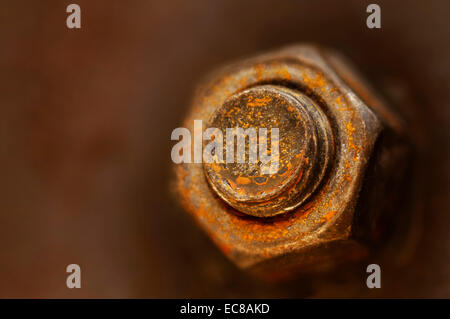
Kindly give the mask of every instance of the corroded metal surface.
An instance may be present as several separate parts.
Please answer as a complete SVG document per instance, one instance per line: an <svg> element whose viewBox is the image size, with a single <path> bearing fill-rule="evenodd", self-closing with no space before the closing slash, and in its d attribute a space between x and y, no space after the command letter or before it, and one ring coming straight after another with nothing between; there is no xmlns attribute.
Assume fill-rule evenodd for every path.
<svg viewBox="0 0 450 319"><path fill-rule="evenodd" d="M356 259L366 254L366 249L355 236L355 208L365 172L380 133L387 128L396 134L402 132L402 123L367 87L338 55L310 45L297 45L248 59L225 68L212 75L198 90L184 125L192 131L194 120L202 120L211 126L232 127L239 119L241 126L267 124L270 119L276 121L295 117L279 127L290 128L280 140L281 173L265 184L251 165L183 164L176 167L178 191L183 204L227 256L242 268L265 269L265 265L291 265L305 268L330 265L339 260ZM252 103L258 103L261 113L252 107ZM238 116L224 116L228 112L237 112Z"/></svg>
<svg viewBox="0 0 450 319"><path fill-rule="evenodd" d="M223 131L227 128L241 127L245 129L250 128L264 128L269 129L275 127L280 130L279 147L279 166L275 174L263 174L260 161L253 164L248 161L242 163L218 163L204 164L206 175L212 186L222 199L240 211L254 216L265 217L274 216L293 209L302 203L313 191L321 180L325 172L332 153L333 145L331 138L331 128L324 114L314 102L306 96L295 90L271 85L264 85L251 88L232 96L226 100L223 106L217 110L210 125ZM246 159L250 158L247 144Z"/></svg>

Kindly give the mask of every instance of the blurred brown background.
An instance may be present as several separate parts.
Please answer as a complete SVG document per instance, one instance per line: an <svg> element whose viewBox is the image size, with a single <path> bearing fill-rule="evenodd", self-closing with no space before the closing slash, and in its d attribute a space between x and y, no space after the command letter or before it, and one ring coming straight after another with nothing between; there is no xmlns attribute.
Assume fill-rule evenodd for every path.
<svg viewBox="0 0 450 319"><path fill-rule="evenodd" d="M446 1L337 1L333 0L229 1L62 1L35 1L5 0L0 2L0 297L450 297L450 170L448 165L450 113L450 2ZM169 195L171 132L182 121L196 82L218 65L249 54L304 40L337 48L347 54L374 83L404 81L419 106L420 120L428 134L429 144L424 143L426 178L423 233L411 262L401 269L383 268L382 289L371 291L365 287L365 269L313 284L301 280L274 286L260 282L239 271L223 257ZM381 4L382 30L366 28L366 6L372 2ZM71 3L80 4L82 13L82 29L66 28L66 6ZM82 270L82 289L66 288L66 265L78 263Z"/></svg>

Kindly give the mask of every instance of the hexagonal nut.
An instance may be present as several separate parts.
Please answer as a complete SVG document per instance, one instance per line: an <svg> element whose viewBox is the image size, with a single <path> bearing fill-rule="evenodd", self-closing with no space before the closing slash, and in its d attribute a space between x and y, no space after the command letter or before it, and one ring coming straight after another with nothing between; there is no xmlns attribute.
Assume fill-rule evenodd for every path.
<svg viewBox="0 0 450 319"><path fill-rule="evenodd" d="M220 179L216 184L207 177L207 169L203 163L184 163L175 165L176 178L175 185L182 204L225 254L240 267L277 276L297 270L312 270L332 267L338 262L357 259L367 254L371 242L380 237L378 224L383 212L390 202L383 197L399 176L398 162L405 156L404 148L397 146L403 144L404 124L398 117L338 53L312 45L295 45L247 59L225 67L209 76L197 90L192 106L183 126L194 132L194 120L201 120L209 125L217 118L218 110L232 98L234 103L251 89L253 95L263 90L281 90L277 97L285 93L284 88L292 95L301 95L313 103L327 123L325 133L321 135L315 131L315 156L320 169L310 168L313 172L307 186L294 192L301 195L291 196L288 204L282 205L290 192L279 195L275 206L272 198L263 205L258 203L233 200L220 191ZM294 134L296 128L290 126L288 134ZM288 147L294 147L299 139L295 139ZM326 139L326 147L319 146ZM322 121L316 117L312 116L313 121ZM237 105L241 112L245 107ZM308 164L314 158L306 158Z"/></svg>

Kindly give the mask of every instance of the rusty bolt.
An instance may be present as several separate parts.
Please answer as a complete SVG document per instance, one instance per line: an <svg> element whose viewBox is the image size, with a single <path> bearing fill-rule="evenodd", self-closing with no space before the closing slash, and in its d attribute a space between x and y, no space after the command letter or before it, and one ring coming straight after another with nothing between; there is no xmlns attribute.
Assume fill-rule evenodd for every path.
<svg viewBox="0 0 450 319"><path fill-rule="evenodd" d="M277 173L270 176L261 174L261 166L257 164L241 163L220 164L214 163L204 165L206 175L212 187L223 200L239 211L258 217L271 217L291 210L303 203L315 189L322 179L333 151L332 133L330 125L326 117L315 102L297 90L271 85L263 85L250 88L241 92L231 95L215 113L210 125L223 131L227 128L240 127L277 127L281 133L279 144L279 167Z"/></svg>
<svg viewBox="0 0 450 319"><path fill-rule="evenodd" d="M403 122L369 87L346 61L336 52L311 45L295 45L251 58L228 66L212 74L198 90L184 125L192 131L194 120L203 120L208 126L224 130L238 126L245 128L254 127L279 128L279 166L276 173L268 176L261 173L260 163L184 163L176 166L176 186L183 205L226 255L240 267L267 272L278 272L331 266L340 261L357 258L367 253L367 239L375 238L376 224L381 214L379 209L366 209L359 202L368 196L360 194L364 184L364 175L383 157L378 153L390 154L384 162L391 162L399 159L404 152L393 152L391 147L403 133ZM382 167L396 167L384 163Z"/></svg>

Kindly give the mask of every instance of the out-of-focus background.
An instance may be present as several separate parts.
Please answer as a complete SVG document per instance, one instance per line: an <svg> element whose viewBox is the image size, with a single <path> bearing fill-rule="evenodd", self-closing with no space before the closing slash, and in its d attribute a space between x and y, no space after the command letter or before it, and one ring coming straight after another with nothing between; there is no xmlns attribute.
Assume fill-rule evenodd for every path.
<svg viewBox="0 0 450 319"><path fill-rule="evenodd" d="M0 297L450 297L450 171L449 167L450 125L450 2L446 1L360 1L311 0L251 1L122 1L106 0L40 1L2 0L0 7ZM216 66L241 57L287 44L306 41L318 43L341 50L375 83L392 83L409 92L419 107L416 113L429 141L420 141L425 157L422 165L425 173L423 232L409 263L400 269L383 268L382 289L369 290L365 285L366 272L344 274L337 278L311 283L303 280L271 285L259 281L240 271L227 261L189 217L179 209L169 191L171 132L182 120L197 82ZM366 24L366 6L372 2L381 5L382 29L367 29ZM82 289L66 288L66 266L72 263L80 264L82 272ZM66 7L73 2L81 6L82 29L68 29Z"/></svg>

